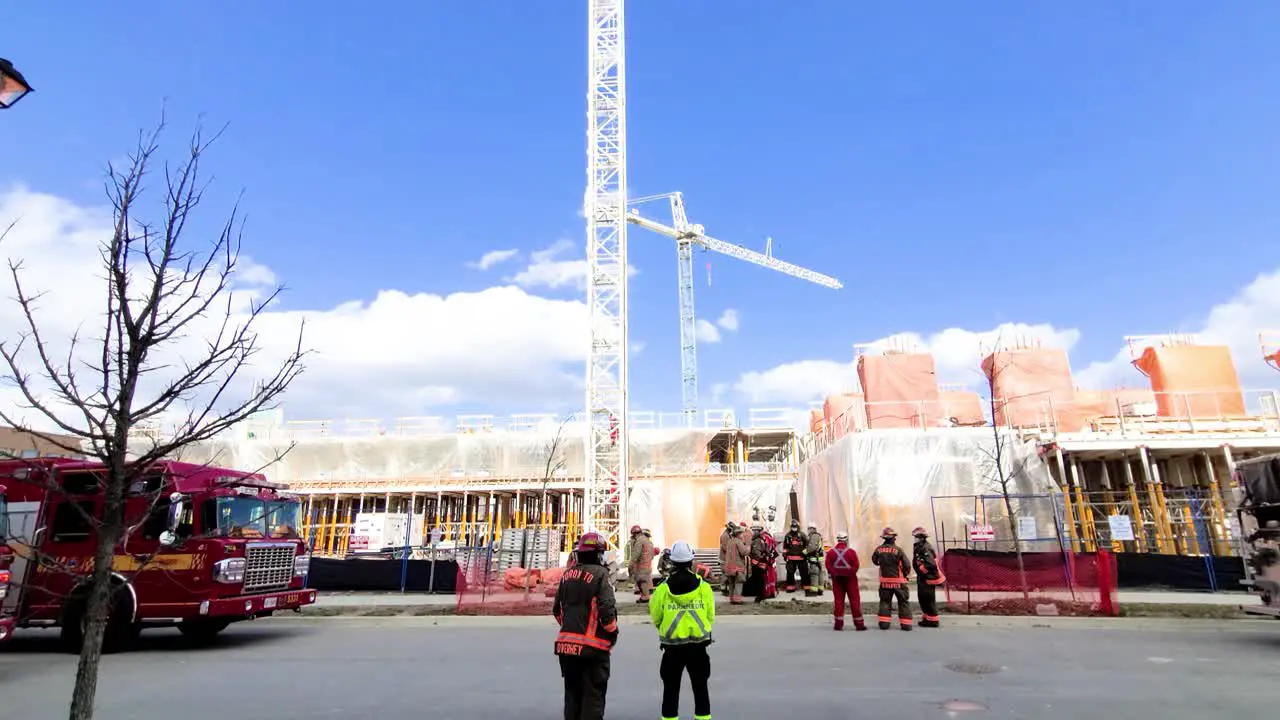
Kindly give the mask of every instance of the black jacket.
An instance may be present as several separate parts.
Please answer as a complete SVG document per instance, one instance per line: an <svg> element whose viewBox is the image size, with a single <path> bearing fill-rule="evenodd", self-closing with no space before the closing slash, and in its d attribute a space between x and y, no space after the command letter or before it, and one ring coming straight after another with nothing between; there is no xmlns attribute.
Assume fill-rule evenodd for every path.
<svg viewBox="0 0 1280 720"><path fill-rule="evenodd" d="M879 568L880 584L884 587L893 587L905 585L910 571L906 555L903 550L894 543L885 542L873 550L872 563Z"/></svg>
<svg viewBox="0 0 1280 720"><path fill-rule="evenodd" d="M608 578L608 571L603 566L587 564L569 568L563 573L553 605L553 613L561 627L555 645L555 655L589 657L609 654L618 637L617 614L614 593Z"/></svg>
<svg viewBox="0 0 1280 720"><path fill-rule="evenodd" d="M917 574L917 580L919 584L937 585L942 584L945 580L937 563L936 555L933 546L926 540L917 540L913 547L913 565Z"/></svg>

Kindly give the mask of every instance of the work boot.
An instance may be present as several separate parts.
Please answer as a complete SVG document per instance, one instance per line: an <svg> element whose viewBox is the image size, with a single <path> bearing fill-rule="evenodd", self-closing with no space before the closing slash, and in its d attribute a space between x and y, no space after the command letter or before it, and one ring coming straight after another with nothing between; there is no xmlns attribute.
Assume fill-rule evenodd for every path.
<svg viewBox="0 0 1280 720"><path fill-rule="evenodd" d="M882 621L878 623L879 629L884 630L889 630L891 626L890 622Z"/></svg>
<svg viewBox="0 0 1280 720"><path fill-rule="evenodd" d="M843 619L835 619L833 629L835 631L843 631L844 623Z"/></svg>
<svg viewBox="0 0 1280 720"><path fill-rule="evenodd" d="M854 623L855 625L855 631L861 632L863 631L867 631L867 627L862 619L855 619Z"/></svg>
<svg viewBox="0 0 1280 720"><path fill-rule="evenodd" d="M930 628L936 628L940 627L939 621L935 620L923 620L919 623L921 627Z"/></svg>
<svg viewBox="0 0 1280 720"><path fill-rule="evenodd" d="M646 604L650 601L648 597L639 597L634 601L638 604Z"/></svg>
<svg viewBox="0 0 1280 720"><path fill-rule="evenodd" d="M912 625L910 624L905 624L905 623L900 625L900 629L903 631L911 631L912 629Z"/></svg>

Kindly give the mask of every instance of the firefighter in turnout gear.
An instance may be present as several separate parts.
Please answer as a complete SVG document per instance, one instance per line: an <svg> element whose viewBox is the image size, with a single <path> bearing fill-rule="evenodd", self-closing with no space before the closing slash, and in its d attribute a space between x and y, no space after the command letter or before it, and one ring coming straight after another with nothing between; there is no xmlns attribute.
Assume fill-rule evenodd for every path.
<svg viewBox="0 0 1280 720"><path fill-rule="evenodd" d="M769 564L776 561L771 552L769 545L763 537L764 527L759 525L755 525L751 527L752 534L749 547L750 568L748 579L748 586L755 591L755 602L759 603L764 601L767 596L768 568Z"/></svg>
<svg viewBox="0 0 1280 720"><path fill-rule="evenodd" d="M936 599L937 587L945 583L945 578L938 565L935 551L928 539L928 531L922 527L917 527L911 532L915 539L913 550L913 566L916 571L918 598L922 613L921 627L935 628L941 626Z"/></svg>
<svg viewBox="0 0 1280 720"><path fill-rule="evenodd" d="M887 630L891 627L893 604L896 598L898 615L901 630L908 631L912 629L912 617L908 584L910 571L910 566L905 552L896 545L897 533L892 527L885 527L880 534L884 542L873 551L873 563L879 570L879 596L878 621L880 629Z"/></svg>
<svg viewBox="0 0 1280 720"><path fill-rule="evenodd" d="M648 603L652 581L652 568L655 552L652 542L643 532L642 528L638 525L631 528L631 542L629 547L628 564L628 574L633 578L638 595L637 603Z"/></svg>
<svg viewBox="0 0 1280 720"><path fill-rule="evenodd" d="M807 529L806 562L807 562L809 579L805 590L806 596L821 596L824 587L823 576L825 551L822 536L815 525L811 523Z"/></svg>
<svg viewBox="0 0 1280 720"><path fill-rule="evenodd" d="M659 668L663 686L661 717L665 720L678 718L680 689L683 675L688 672L694 698L694 720L710 720L711 713L708 683L711 671L708 647L713 642L712 634L715 617L715 598L712 586L693 570L694 554L688 542L675 542L671 550L673 571L668 581L656 589L649 610L651 620L657 629L662 656Z"/></svg>
<svg viewBox="0 0 1280 720"><path fill-rule="evenodd" d="M729 593L730 603L738 605L744 603L743 591L746 581L750 560L751 547L746 536L747 531L745 527L735 527L735 531L726 550L723 568L725 586Z"/></svg>
<svg viewBox="0 0 1280 720"><path fill-rule="evenodd" d="M731 520L725 524L725 528L720 537L719 553L718 558L722 572L722 577L723 581L721 589L722 594L727 596L731 594L729 584L729 575L726 569L726 564L728 549L733 540L736 533L737 526Z"/></svg>
<svg viewBox="0 0 1280 720"><path fill-rule="evenodd" d="M859 566L859 559L855 550L848 546L848 532L840 531L836 536L836 544L825 554L825 568L831 580L834 597L834 631L843 631L845 598L849 600L850 610L857 631L867 630L863 617L857 577Z"/></svg>
<svg viewBox="0 0 1280 720"><path fill-rule="evenodd" d="M561 628L555 642L555 653L558 657L564 684L564 719L569 720L603 720L610 673L610 655L619 633L614 593L608 571L603 565L603 554L607 546L603 537L593 532L582 535L576 547L574 566L564 571L553 605L552 611Z"/></svg>
<svg viewBox="0 0 1280 720"><path fill-rule="evenodd" d="M786 568L786 577L784 588L789 594L797 591L796 574L798 569L802 586L809 592L810 579L806 551L808 539L802 532L798 521L793 520L789 531L783 539L783 552Z"/></svg>
<svg viewBox="0 0 1280 720"><path fill-rule="evenodd" d="M664 583L672 571L672 562L670 558L670 549L664 549L659 557L658 562L657 570L659 577L658 584Z"/></svg>

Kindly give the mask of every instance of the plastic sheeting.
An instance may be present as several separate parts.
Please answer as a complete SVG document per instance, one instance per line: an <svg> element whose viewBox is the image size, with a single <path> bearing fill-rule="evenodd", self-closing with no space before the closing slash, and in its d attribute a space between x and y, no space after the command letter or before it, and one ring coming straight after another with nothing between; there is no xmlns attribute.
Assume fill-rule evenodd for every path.
<svg viewBox="0 0 1280 720"><path fill-rule="evenodd" d="M849 393L840 395L827 397L824 402L823 416L826 427L831 430L833 437L839 437L846 433L866 429L866 408L864 395L857 393Z"/></svg>
<svg viewBox="0 0 1280 720"><path fill-rule="evenodd" d="M939 394L934 359L930 354L889 353L882 355L863 355L858 358L857 370L867 405L868 426L873 429L890 428L915 428L938 427L944 419Z"/></svg>
<svg viewBox="0 0 1280 720"><path fill-rule="evenodd" d="M943 416L957 425L986 425L984 401L977 393L965 391L941 391L940 396Z"/></svg>
<svg viewBox="0 0 1280 720"><path fill-rule="evenodd" d="M1158 415L1165 417L1197 417L1206 418L1239 417L1246 415L1245 404L1238 376L1229 348L1225 346L1177 345L1164 347L1148 347L1134 363L1135 367L1148 376L1155 396Z"/></svg>
<svg viewBox="0 0 1280 720"><path fill-rule="evenodd" d="M300 481L396 479L401 480L481 477L500 478L543 478L549 452L555 433L530 431L424 436L386 436L349 438L269 439L220 438L184 449L180 459L248 470L262 469L271 480L287 483ZM706 449L716 430L640 429L631 432L631 471L635 476L707 472ZM569 470L585 467L583 438L566 430L555 451Z"/></svg>
<svg viewBox="0 0 1280 720"><path fill-rule="evenodd" d="M997 424L1018 427L1048 425L1057 406L1069 407L1075 400L1074 384L1066 351L1058 348L1024 348L1020 349L998 351L986 357L982 362L982 368L991 384L993 393L997 399L995 420Z"/></svg>
<svg viewBox="0 0 1280 720"><path fill-rule="evenodd" d="M851 543L865 563L882 527L893 526L905 540L914 526L923 526L935 533L934 510L939 528L946 526L948 535L974 521L972 500L930 502L932 498L999 494L1000 488L993 461L995 442L991 428L953 428L923 431L871 431L849 435L810 459L801 467L796 491L802 519L816 522L824 537L831 538L836 530L848 530ZM1046 494L1055 488L1047 466L1040 460L1035 444L1020 441L1011 433L1002 436L1004 464L1011 479L1011 494ZM1025 503L1021 513L1037 518L1038 528L1055 528L1052 502ZM1005 521L988 515L986 521L993 524Z"/></svg>
<svg viewBox="0 0 1280 720"><path fill-rule="evenodd" d="M793 483L790 479L728 479L712 476L696 477L637 479L631 481L627 507L629 524L636 524L649 529L656 547L668 547L682 539L697 548L718 548L720 535L726 522L730 520L763 525L776 532L784 522ZM772 522L768 519L771 513L775 516Z"/></svg>

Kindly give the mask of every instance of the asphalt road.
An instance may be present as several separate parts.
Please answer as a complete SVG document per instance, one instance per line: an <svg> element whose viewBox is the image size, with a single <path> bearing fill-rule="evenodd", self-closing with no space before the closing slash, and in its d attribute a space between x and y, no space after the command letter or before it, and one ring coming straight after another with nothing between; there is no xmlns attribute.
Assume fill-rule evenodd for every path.
<svg viewBox="0 0 1280 720"><path fill-rule="evenodd" d="M733 617L717 623L712 682L713 714L718 718L836 720L855 718L1077 718L1197 720L1213 716L1247 719L1271 717L1280 697L1280 623L1269 621L1200 622L1194 621L1035 619L957 619L941 630L833 632L821 617ZM561 685L551 648L553 628L550 618L362 618L354 619L278 619L232 627L213 647L193 649L176 632L149 632L137 652L105 658L96 715L103 720L347 719L392 718L553 720L560 717ZM27 632L0 652L0 716L30 720L65 718L76 658L55 653L52 633ZM654 632L637 618L627 618L614 659L608 718L645 720L658 717L659 682ZM681 716L692 716L687 687Z"/></svg>

